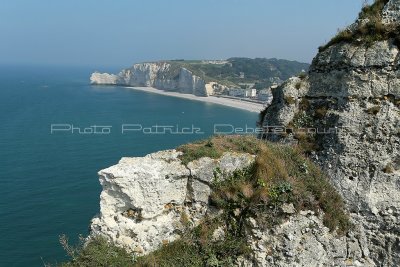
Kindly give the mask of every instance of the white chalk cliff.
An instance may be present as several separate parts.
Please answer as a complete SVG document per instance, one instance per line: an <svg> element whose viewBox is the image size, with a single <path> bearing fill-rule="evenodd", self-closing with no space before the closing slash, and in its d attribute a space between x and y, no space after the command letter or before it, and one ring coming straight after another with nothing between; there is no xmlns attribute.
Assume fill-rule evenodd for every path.
<svg viewBox="0 0 400 267"><path fill-rule="evenodd" d="M99 172L101 184L103 188L100 199L100 215L92 220L92 234L101 234L106 236L116 244L139 254L147 253L155 250L164 242L171 242L178 238L183 228L180 218L183 211L190 216L190 220L195 224L209 211L208 200L211 190L209 186L213 178L213 171L218 167L222 170L230 172L247 166L253 162L254 156L247 154L225 153L223 157L217 160L209 158L203 158L190 163L186 167L178 157L181 153L174 150L169 150L148 155L142 158L124 158L116 165Z"/></svg>
<svg viewBox="0 0 400 267"><path fill-rule="evenodd" d="M103 73L96 72L91 75L90 80L92 84L115 85L138 87L151 87L163 90L197 95L198 96L207 96L213 94L213 83L208 83L200 77L195 75L189 70L183 67L177 68L166 62L157 62L153 63L143 63L135 64L130 68L122 70L118 75Z"/></svg>

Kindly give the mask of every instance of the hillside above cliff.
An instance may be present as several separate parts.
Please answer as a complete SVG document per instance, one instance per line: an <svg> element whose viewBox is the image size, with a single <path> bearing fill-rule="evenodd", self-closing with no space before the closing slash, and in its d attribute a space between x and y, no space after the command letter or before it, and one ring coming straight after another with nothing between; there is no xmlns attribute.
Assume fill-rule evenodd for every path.
<svg viewBox="0 0 400 267"><path fill-rule="evenodd" d="M226 60L216 61L211 60L205 61L193 61L183 60L169 61L167 62L178 67L186 68L191 71L196 75L208 81L214 81L225 85L229 85L239 87L243 83L255 83L255 88L262 89L270 86L275 83L279 83L303 71L307 71L310 64L280 59L254 58L256 59L235 57Z"/></svg>

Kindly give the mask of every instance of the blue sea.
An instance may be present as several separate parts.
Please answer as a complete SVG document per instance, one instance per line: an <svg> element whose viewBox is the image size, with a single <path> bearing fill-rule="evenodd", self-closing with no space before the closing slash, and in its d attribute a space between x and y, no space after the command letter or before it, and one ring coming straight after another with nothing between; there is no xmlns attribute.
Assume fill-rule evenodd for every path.
<svg viewBox="0 0 400 267"><path fill-rule="evenodd" d="M99 196L101 189L98 180L97 171L117 163L122 156L142 156L155 151L173 148L187 142L206 138L214 133L214 124L231 124L237 127L254 127L258 114L218 105L159 95L118 87L94 86L89 85L89 77L94 68L0 66L0 266L11 267L42 266L46 263L60 263L66 259L65 253L58 242L59 235L67 234L73 244L80 234L87 235L91 218L99 212ZM182 127L196 129L191 133L181 134ZM155 126L159 126L158 134L149 132ZM122 131L122 127L130 127L131 131Z"/></svg>

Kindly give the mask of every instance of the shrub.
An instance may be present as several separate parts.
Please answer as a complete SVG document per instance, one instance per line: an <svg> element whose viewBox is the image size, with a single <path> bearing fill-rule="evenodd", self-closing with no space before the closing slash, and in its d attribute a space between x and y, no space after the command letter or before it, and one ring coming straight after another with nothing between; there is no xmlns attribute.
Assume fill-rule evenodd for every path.
<svg viewBox="0 0 400 267"><path fill-rule="evenodd" d="M248 255L250 251L244 239L236 237L228 231L223 239L214 241L213 236L214 231L219 227L223 227L224 223L222 218L206 218L200 225L184 234L182 238L168 244L164 245L157 250L145 256L139 257L134 266L147 266L151 267L156 266L191 266L232 266L236 258L240 255Z"/></svg>
<svg viewBox="0 0 400 267"><path fill-rule="evenodd" d="M184 240L177 240L177 241L164 245L159 249L149 255L138 258L134 266L142 267L146 267L163 266L168 267L183 266L194 267L199 266L203 266L203 262L201 256L198 252L197 247L193 244Z"/></svg>
<svg viewBox="0 0 400 267"><path fill-rule="evenodd" d="M302 71L299 75L298 73L298 77L302 80L306 79L307 75L307 73L303 71L303 73Z"/></svg>
<svg viewBox="0 0 400 267"><path fill-rule="evenodd" d="M133 256L129 254L122 248L117 247L109 242L103 237L99 236L91 239L87 244L84 244L84 240L81 237L79 243L76 247L69 245L68 238L63 234L60 238L60 242L66 252L71 259L71 261L60 265L63 267L114 267L127 266L125 267L133 266Z"/></svg>

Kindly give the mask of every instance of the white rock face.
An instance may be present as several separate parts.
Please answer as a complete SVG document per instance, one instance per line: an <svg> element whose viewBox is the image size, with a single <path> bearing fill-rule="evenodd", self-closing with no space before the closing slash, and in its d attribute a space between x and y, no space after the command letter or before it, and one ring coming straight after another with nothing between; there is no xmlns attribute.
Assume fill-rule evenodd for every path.
<svg viewBox="0 0 400 267"><path fill-rule="evenodd" d="M207 213L212 213L208 206L208 198L211 191L209 186L213 178L213 170L219 168L223 171L230 172L250 165L254 160L254 156L247 154L225 153L222 158L216 160L209 158L204 158L190 163L187 167L183 165L178 157L181 153L173 150L154 153L141 158L122 158L118 164L99 172L100 182L103 188L100 198L100 215L92 220L91 227L93 235L100 234L106 236L116 244L139 254L145 253L155 250L164 242L170 242L178 238L183 228L181 219L184 213L194 226Z"/></svg>
<svg viewBox="0 0 400 267"><path fill-rule="evenodd" d="M119 78L119 76L112 74L104 73L100 73L96 72L92 74L90 78L91 84L98 84L111 85L115 85L120 83Z"/></svg>
<svg viewBox="0 0 400 267"><path fill-rule="evenodd" d="M322 216L317 216L311 211L301 211L300 213L291 215L285 222L274 227L269 232L264 230L262 225L257 225L254 219L249 220L252 227L249 231L248 237L251 248L254 253L254 263L249 266L260 266L264 267L273 266L294 266L298 267L321 266L375 266L373 262L362 255L369 252L365 248L365 244L359 243L359 239L365 241L365 236L355 236L351 234L348 236L339 236L332 233L322 224Z"/></svg>
<svg viewBox="0 0 400 267"><path fill-rule="evenodd" d="M163 62L157 62L153 63L142 63L133 65L131 68L123 70L117 75L102 73L104 74L97 73L93 73L91 77L91 84L121 85L137 87L152 87L163 90L172 91L176 91L182 93L193 94L199 96L205 96L212 95L214 91L212 86L206 87L206 82L201 78L195 75L190 71L185 68L181 68L177 69L169 63Z"/></svg>

